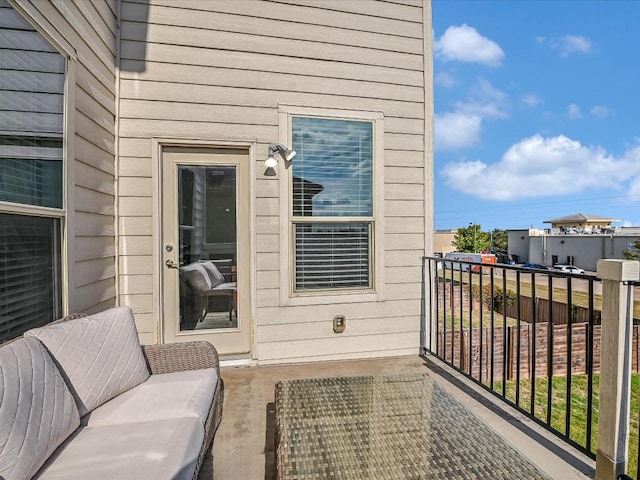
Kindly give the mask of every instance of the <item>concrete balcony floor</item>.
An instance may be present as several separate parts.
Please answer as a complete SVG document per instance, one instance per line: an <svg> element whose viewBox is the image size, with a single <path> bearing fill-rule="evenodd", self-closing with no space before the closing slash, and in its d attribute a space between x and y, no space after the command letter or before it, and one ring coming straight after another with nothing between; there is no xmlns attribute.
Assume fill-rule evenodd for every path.
<svg viewBox="0 0 640 480"><path fill-rule="evenodd" d="M377 359L271 366L223 367L222 376L225 382L225 396L223 418L215 438L211 455L206 457L198 480L211 480L215 476L215 480L271 480L275 478L275 429L272 421L273 417L274 388L277 381L286 379L373 375L403 373L426 373L519 452L552 479L585 479L594 477L594 461L574 449L520 413L510 408L496 398L437 360L423 359L418 356Z"/></svg>

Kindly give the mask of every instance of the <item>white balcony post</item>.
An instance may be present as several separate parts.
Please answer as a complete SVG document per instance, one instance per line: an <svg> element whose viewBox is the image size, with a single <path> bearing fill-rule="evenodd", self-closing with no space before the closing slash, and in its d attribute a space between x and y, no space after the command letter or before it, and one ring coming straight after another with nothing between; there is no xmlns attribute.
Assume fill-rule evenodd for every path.
<svg viewBox="0 0 640 480"><path fill-rule="evenodd" d="M628 454L630 391L633 291L625 282L638 281L640 277L640 263L636 261L610 259L597 261L597 275L602 281L602 337L597 452L596 457L596 480L613 480L621 473L626 473Z"/></svg>

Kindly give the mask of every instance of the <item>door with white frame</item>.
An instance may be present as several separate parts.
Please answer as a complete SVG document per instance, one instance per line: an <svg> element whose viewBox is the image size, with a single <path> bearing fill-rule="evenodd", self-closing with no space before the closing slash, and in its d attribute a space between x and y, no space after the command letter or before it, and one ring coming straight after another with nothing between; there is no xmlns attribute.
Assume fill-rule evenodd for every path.
<svg viewBox="0 0 640 480"><path fill-rule="evenodd" d="M247 354L251 347L250 280L250 211L249 150L240 148L164 147L161 154L162 182L161 186L162 208L162 260L163 336L164 342L206 340L215 345L220 354Z"/></svg>

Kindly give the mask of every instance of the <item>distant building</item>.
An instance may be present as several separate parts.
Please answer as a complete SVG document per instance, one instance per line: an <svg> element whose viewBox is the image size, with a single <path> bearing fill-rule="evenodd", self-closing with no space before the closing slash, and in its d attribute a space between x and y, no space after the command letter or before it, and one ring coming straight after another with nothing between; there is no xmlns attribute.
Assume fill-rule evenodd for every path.
<svg viewBox="0 0 640 480"><path fill-rule="evenodd" d="M616 218L603 217L592 215L579 213L577 214L571 215L550 220L545 220L544 223L549 223L552 225L552 229L569 230L580 230L583 232L589 232L600 233L600 230L604 230L612 228L611 224L614 222L618 222L621 220Z"/></svg>
<svg viewBox="0 0 640 480"><path fill-rule="evenodd" d="M597 260L608 258L623 258L623 251L640 238L640 227L616 227L611 225L620 219L583 214L576 214L568 216L545 221L553 226L548 229L532 229L508 230L508 254L517 257L519 263L535 263L550 266L556 264L569 264L578 266L586 270L595 271Z"/></svg>
<svg viewBox="0 0 640 480"><path fill-rule="evenodd" d="M455 236L457 232L457 229L452 229L448 230L436 230L434 233L434 245L433 250L435 255L438 255L443 257L448 253L456 251L454 244Z"/></svg>

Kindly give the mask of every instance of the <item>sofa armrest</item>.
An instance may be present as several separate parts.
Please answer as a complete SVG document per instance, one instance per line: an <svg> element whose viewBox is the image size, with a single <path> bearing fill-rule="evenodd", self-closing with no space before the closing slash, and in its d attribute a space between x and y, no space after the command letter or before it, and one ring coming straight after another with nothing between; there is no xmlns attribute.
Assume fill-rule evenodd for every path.
<svg viewBox="0 0 640 480"><path fill-rule="evenodd" d="M149 369L152 374L160 374L181 371L208 368L215 368L219 378L220 376L219 357L216 349L211 343L204 341L195 341L191 342L174 343L155 345L142 345L143 352L148 363Z"/></svg>

